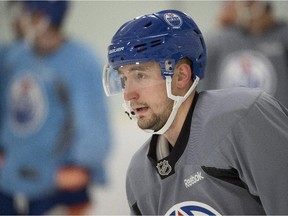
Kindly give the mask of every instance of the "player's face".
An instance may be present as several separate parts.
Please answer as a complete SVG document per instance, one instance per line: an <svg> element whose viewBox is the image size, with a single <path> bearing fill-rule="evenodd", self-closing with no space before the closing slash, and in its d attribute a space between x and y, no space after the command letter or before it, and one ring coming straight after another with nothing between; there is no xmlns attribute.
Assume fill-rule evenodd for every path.
<svg viewBox="0 0 288 216"><path fill-rule="evenodd" d="M39 41L41 46L42 43L43 39L42 39L44 34L46 33L48 29L50 24L50 20L44 14L36 12L32 12L28 9L23 6L19 17L18 18L18 23L22 36L27 41L29 45L35 46L39 46ZM48 44L44 45L47 46L47 45Z"/></svg>
<svg viewBox="0 0 288 216"><path fill-rule="evenodd" d="M124 99L130 102L131 109L135 114L137 118L137 122L138 126L142 129L151 129L156 131L162 128L166 122L171 112L173 105L173 101L167 97L165 80L162 78L159 64L155 62L147 62L143 63L123 66L119 70L122 80L124 87Z"/></svg>

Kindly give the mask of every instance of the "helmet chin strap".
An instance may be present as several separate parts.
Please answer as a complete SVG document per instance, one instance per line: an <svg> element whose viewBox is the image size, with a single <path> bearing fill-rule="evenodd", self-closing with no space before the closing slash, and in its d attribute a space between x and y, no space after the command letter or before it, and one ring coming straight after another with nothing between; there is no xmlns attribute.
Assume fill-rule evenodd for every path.
<svg viewBox="0 0 288 216"><path fill-rule="evenodd" d="M167 96L174 101L174 103L172 111L168 119L165 124L160 130L156 131L148 129L143 129L143 131L154 134L164 134L169 128L173 122L177 113L178 110L181 105L191 94L195 89L198 84L199 80L200 80L198 76L197 75L193 83L190 88L186 93L184 96L176 96L172 94L171 86L172 80L171 76L166 76L166 84ZM129 101L125 101L123 104L123 107L125 111L125 113L127 113L130 119L135 120L137 120L136 116L133 113L133 111L131 111L130 103Z"/></svg>

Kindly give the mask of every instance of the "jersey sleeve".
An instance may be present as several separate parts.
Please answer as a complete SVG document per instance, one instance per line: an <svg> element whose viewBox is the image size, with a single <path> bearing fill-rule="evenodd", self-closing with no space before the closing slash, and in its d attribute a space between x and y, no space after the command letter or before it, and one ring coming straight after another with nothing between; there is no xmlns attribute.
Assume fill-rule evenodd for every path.
<svg viewBox="0 0 288 216"><path fill-rule="evenodd" d="M229 156L229 160L233 161L233 165L238 171L241 179L246 183L251 194L259 197L265 211L267 215L274 214L288 214L288 186L287 182L288 176L288 162L287 158L288 152L288 110L277 101L264 92L250 109L248 113L233 129L231 135L228 139L232 146L232 150Z"/></svg>
<svg viewBox="0 0 288 216"><path fill-rule="evenodd" d="M105 98L104 91L102 87L102 82L101 71L99 61L92 52L87 52L90 50L84 50L82 53L83 57L81 63L81 67L73 80L71 85L73 85L71 96L71 104L73 108L74 127L75 133L74 141L70 159L75 163L83 166L89 169L94 181L101 184L106 182L105 166L108 153L109 153L112 142L111 124L110 124L108 104Z"/></svg>
<svg viewBox="0 0 288 216"><path fill-rule="evenodd" d="M0 104L0 131L1 129L1 119L3 119L2 113L3 115L4 99L4 83L5 83L4 81L6 77L5 77L3 65L4 58L8 48L4 44L0 44L0 99L1 97ZM0 142L0 151L1 153L2 145L1 140Z"/></svg>
<svg viewBox="0 0 288 216"><path fill-rule="evenodd" d="M138 207L135 197L134 197L131 183L130 174L129 174L130 172L128 171L128 174L126 178L126 193L129 207L130 211L130 215L141 215L141 213Z"/></svg>

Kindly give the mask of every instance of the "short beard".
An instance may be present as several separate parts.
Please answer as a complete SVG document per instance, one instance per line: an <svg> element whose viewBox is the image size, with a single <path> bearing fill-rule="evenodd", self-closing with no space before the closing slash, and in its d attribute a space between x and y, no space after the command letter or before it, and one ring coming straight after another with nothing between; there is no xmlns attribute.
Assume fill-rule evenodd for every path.
<svg viewBox="0 0 288 216"><path fill-rule="evenodd" d="M174 102L172 100L168 99L169 101L167 104L167 105L160 114L153 113L150 119L146 119L145 121L144 117L139 117L137 123L139 128L144 129L144 130L147 129L151 130L156 131L160 130L166 123L172 111L173 105Z"/></svg>

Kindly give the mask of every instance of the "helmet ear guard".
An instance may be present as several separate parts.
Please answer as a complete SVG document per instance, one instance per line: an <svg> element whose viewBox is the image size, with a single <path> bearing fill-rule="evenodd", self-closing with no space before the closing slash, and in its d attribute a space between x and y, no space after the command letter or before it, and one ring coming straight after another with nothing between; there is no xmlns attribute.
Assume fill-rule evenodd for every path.
<svg viewBox="0 0 288 216"><path fill-rule="evenodd" d="M161 61L159 62L160 66L163 79L166 79L167 76L173 76L174 74L174 70L176 63L175 65L175 60L173 59L166 59L168 60Z"/></svg>

